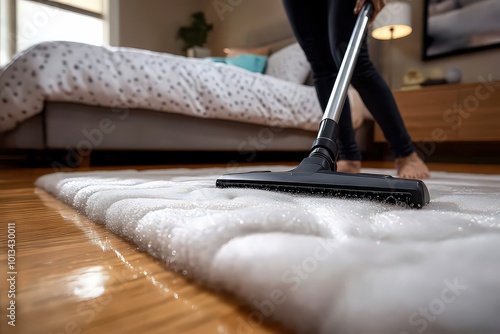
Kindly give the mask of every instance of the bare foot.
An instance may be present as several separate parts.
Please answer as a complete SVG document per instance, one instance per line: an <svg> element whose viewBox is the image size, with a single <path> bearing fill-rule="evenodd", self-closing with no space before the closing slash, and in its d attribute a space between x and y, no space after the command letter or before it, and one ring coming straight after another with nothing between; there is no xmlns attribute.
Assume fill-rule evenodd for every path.
<svg viewBox="0 0 500 334"><path fill-rule="evenodd" d="M395 164L397 171L398 176L402 178L415 179L426 179L430 177L430 173L428 168L418 155L414 152L409 156L395 159Z"/></svg>
<svg viewBox="0 0 500 334"><path fill-rule="evenodd" d="M337 162L337 172L354 173L359 173L361 169L361 161L342 160Z"/></svg>

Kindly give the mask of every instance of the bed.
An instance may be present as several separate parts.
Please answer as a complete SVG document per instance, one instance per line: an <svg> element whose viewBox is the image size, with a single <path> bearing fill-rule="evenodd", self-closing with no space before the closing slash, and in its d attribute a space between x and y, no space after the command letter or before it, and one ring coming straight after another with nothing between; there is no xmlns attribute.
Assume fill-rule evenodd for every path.
<svg viewBox="0 0 500 334"><path fill-rule="evenodd" d="M270 56L265 74L252 72L238 67L221 64L205 59L198 59L127 48L100 47L70 42L47 42L36 45L16 55L0 74L0 149L28 149L45 150L58 149L75 150L79 153L100 150L236 151L243 152L259 149L265 151L308 151L315 135L322 114L312 86L303 84L310 71L309 64L297 44L291 38L266 46Z"/></svg>

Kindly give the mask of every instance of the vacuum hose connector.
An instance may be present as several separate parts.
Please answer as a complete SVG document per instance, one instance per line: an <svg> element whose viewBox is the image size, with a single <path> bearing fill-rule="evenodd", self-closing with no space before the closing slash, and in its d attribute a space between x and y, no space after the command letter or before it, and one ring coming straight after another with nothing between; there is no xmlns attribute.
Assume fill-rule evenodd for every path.
<svg viewBox="0 0 500 334"><path fill-rule="evenodd" d="M324 119L320 124L320 129L317 137L313 143L311 150L310 157L321 157L327 160L332 166L336 166L336 162L338 154L338 148L336 142L338 136L339 130L339 126L334 120L330 119ZM332 169L335 170L336 168Z"/></svg>

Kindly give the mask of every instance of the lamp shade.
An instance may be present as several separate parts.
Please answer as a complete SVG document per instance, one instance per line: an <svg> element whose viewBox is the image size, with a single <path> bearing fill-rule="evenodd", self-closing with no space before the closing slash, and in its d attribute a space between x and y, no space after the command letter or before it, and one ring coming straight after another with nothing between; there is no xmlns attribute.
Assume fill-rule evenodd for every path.
<svg viewBox="0 0 500 334"><path fill-rule="evenodd" d="M376 39L387 40L401 38L407 36L412 33L411 20L411 6L408 2L400 1L394 1L386 4L384 8L379 12L372 25L372 37Z"/></svg>

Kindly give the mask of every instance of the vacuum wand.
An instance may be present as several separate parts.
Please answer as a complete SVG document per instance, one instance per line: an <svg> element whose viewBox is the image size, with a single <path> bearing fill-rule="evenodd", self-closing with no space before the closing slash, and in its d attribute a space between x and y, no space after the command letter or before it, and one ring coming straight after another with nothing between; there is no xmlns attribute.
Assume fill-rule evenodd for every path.
<svg viewBox="0 0 500 334"><path fill-rule="evenodd" d="M370 1L366 1L359 14L345 54L331 95L322 119L333 119L338 125L346 97L348 89L360 51L363 41L365 37L370 19L373 12L373 6Z"/></svg>

